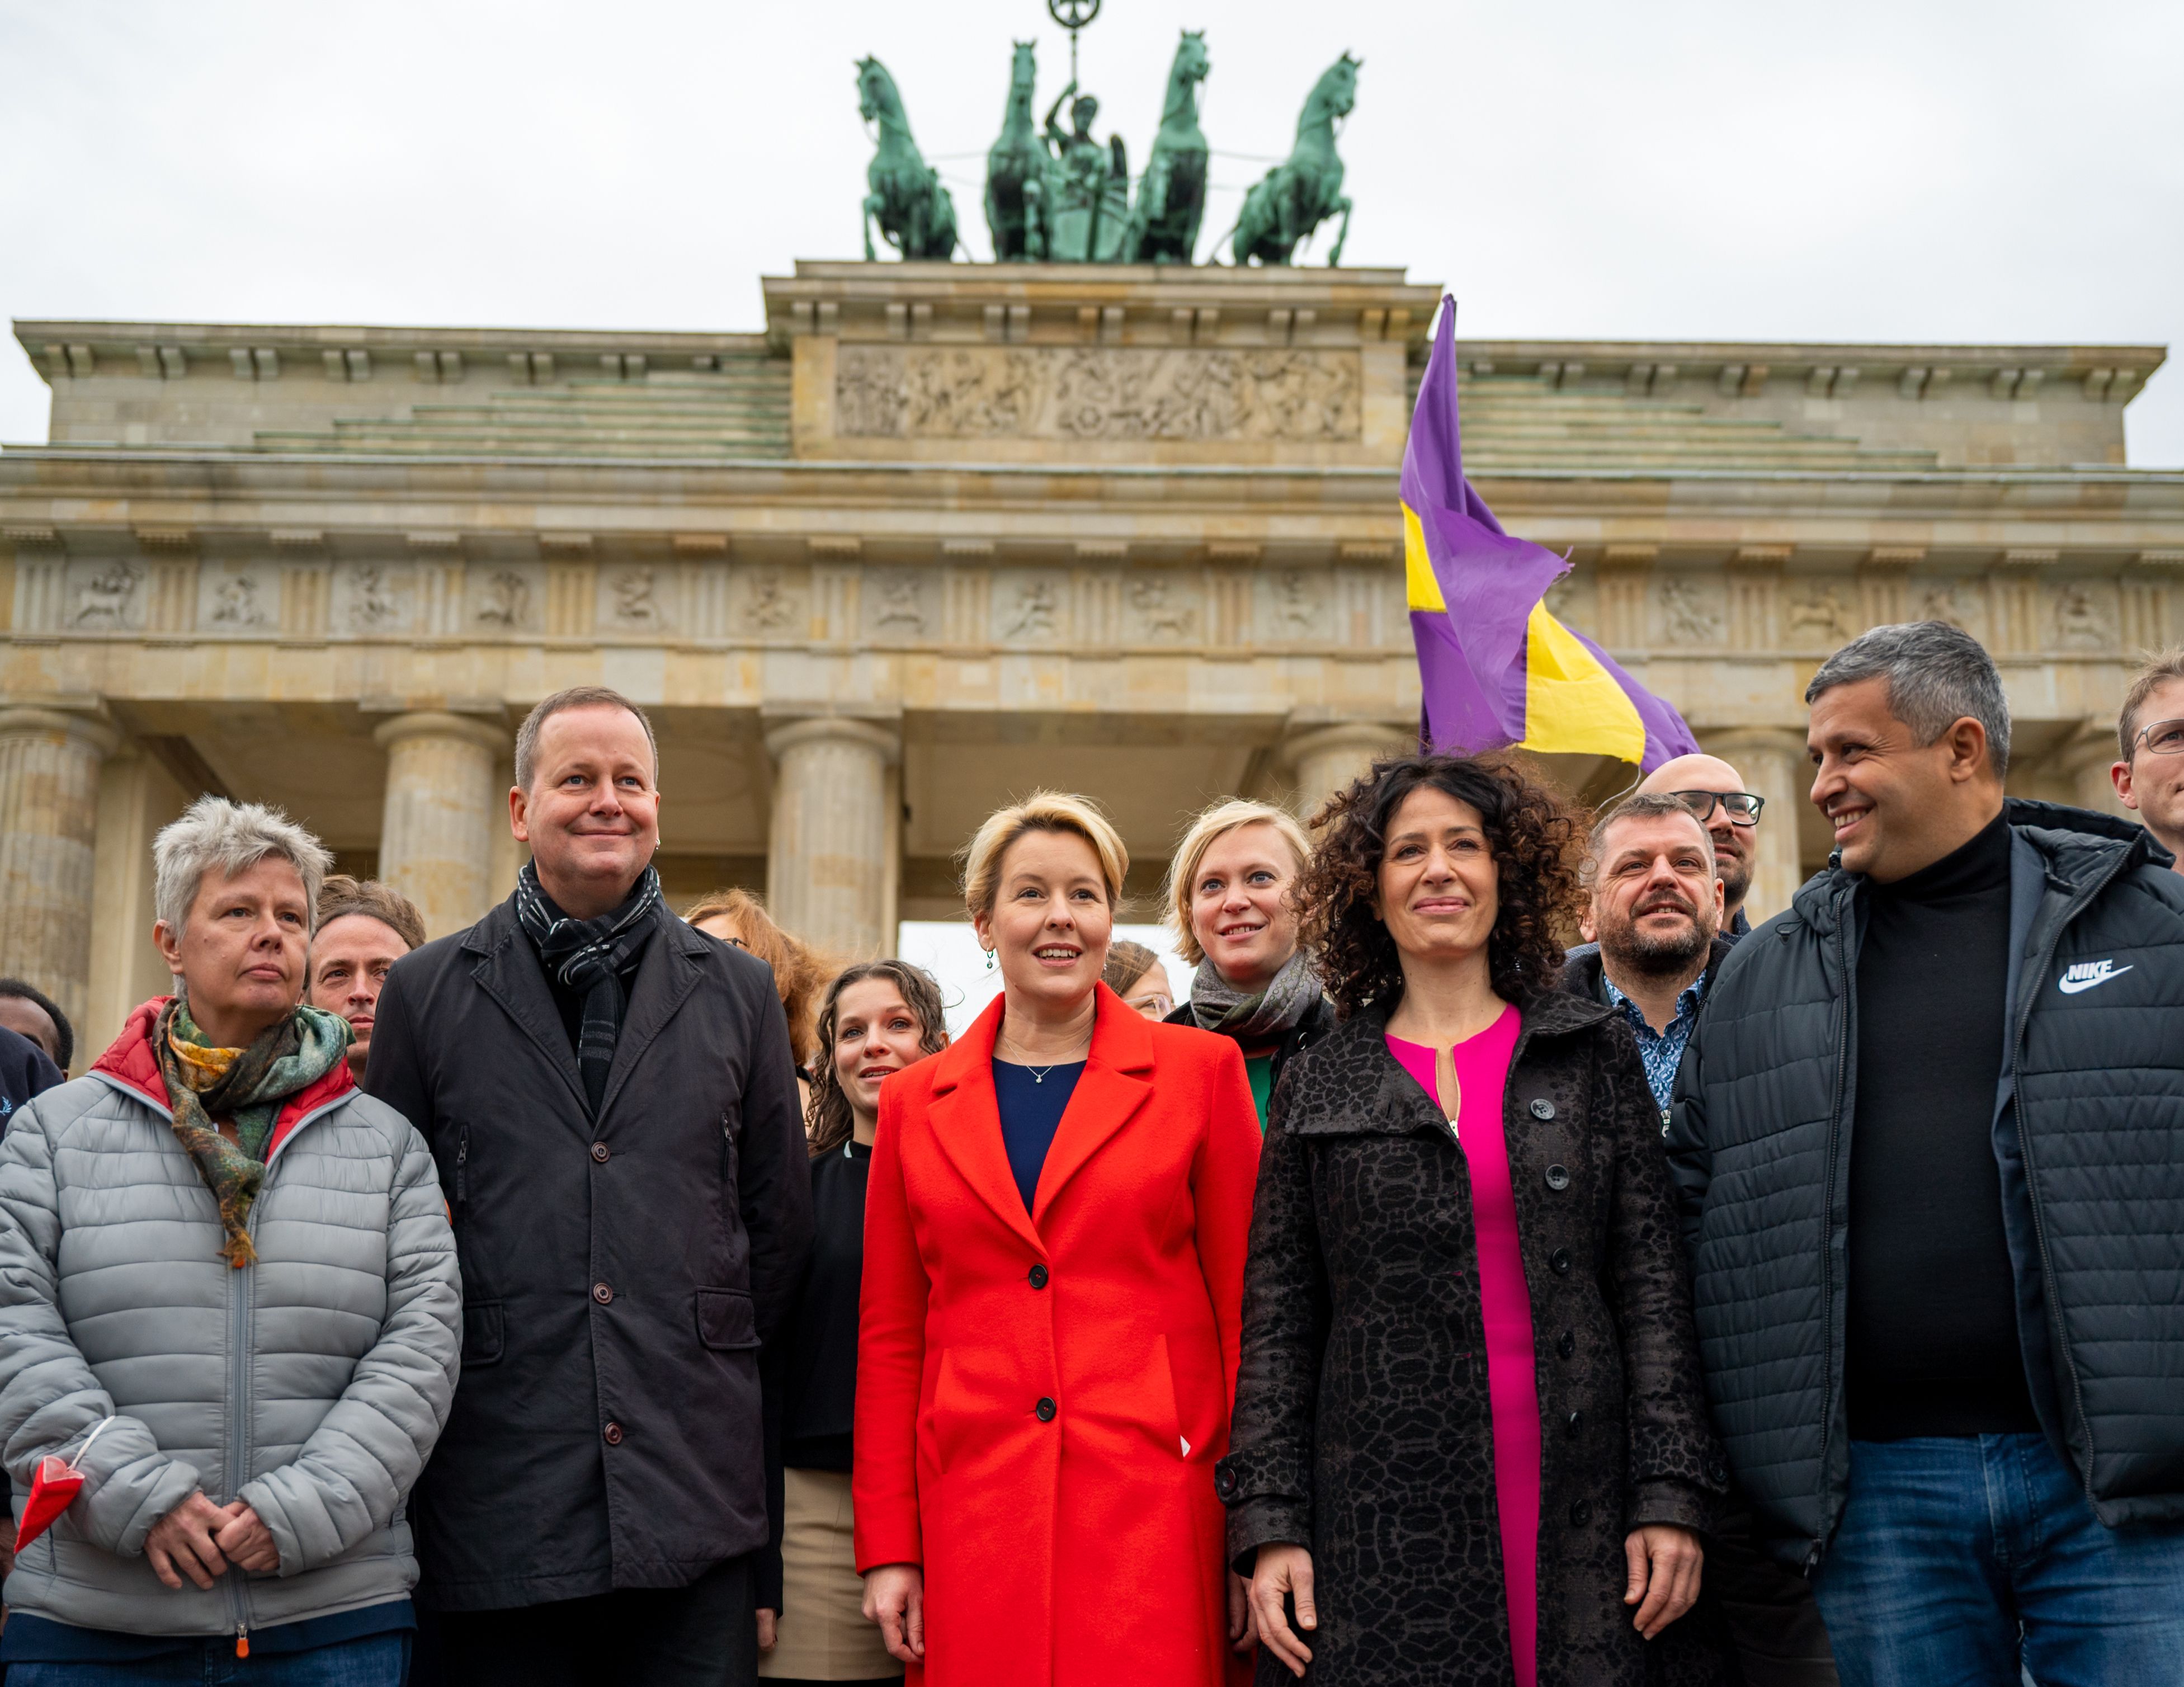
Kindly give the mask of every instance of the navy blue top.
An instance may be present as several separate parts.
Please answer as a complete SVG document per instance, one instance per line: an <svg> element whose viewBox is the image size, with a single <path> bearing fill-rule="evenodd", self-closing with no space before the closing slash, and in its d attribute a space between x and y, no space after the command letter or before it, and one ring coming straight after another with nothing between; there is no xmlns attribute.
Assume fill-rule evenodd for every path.
<svg viewBox="0 0 2184 1687"><path fill-rule="evenodd" d="M999 1116L1008 1159L1028 1211L1032 1211L1039 1175L1066 1107L1086 1062L1034 1068L994 1060L992 1063Z"/></svg>
<svg viewBox="0 0 2184 1687"><path fill-rule="evenodd" d="M64 1077L39 1045L4 1027L0 1027L0 1132L18 1108L47 1089L64 1082Z"/></svg>
<svg viewBox="0 0 2184 1687"><path fill-rule="evenodd" d="M174 1637L150 1636L84 1628L19 1612L10 1616L0 1637L0 1662L138 1662L207 1647L226 1651L237 1644L233 1634ZM406 1597L354 1610L248 1632L252 1656L304 1651L415 1628L413 1603Z"/></svg>

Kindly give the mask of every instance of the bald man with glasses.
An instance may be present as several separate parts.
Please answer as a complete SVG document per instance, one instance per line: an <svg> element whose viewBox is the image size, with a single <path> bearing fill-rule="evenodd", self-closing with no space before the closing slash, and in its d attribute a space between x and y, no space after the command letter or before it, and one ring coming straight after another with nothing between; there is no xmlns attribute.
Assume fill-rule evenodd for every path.
<svg viewBox="0 0 2184 1687"><path fill-rule="evenodd" d="M1702 753L1680 756L1663 764L1635 788L1639 794L1671 794L1682 799L1708 831L1714 847L1718 875L1723 885L1724 906L1721 935L1733 943L1751 930L1743 910L1753 873L1757 827L1764 799L1746 789L1741 773L1726 761Z"/></svg>

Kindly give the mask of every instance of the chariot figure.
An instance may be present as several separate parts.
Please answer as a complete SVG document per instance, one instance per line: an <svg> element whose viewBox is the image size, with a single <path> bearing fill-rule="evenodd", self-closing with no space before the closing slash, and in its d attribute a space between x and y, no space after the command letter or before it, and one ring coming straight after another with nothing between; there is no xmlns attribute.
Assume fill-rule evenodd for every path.
<svg viewBox="0 0 2184 1687"><path fill-rule="evenodd" d="M1091 136L1100 103L1073 81L1061 92L1047 114L1043 129L1051 153L1041 196L1047 259L1066 262L1113 262L1118 259L1128 228L1129 181L1126 147L1121 136L1114 136L1104 148ZM1072 130L1061 130L1058 120L1064 103L1070 103Z"/></svg>

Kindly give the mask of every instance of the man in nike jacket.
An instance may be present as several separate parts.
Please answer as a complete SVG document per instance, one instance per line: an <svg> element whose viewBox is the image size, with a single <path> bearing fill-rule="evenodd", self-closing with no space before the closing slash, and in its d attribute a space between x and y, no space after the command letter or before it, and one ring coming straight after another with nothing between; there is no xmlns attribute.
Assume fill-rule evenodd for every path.
<svg viewBox="0 0 2184 1687"><path fill-rule="evenodd" d="M1877 627L1829 659L1808 688L1816 804L1835 831L1834 862L1725 962L1680 1069L1669 1141L1693 1252L1696 1316L1717 1424L1774 1551L1811 1575L1846 1687L1961 1680L2168 1680L2184 1650L2184 887L2164 849L2137 827L2088 811L2004 799L2010 721L1995 665L1972 638L1942 622Z"/></svg>

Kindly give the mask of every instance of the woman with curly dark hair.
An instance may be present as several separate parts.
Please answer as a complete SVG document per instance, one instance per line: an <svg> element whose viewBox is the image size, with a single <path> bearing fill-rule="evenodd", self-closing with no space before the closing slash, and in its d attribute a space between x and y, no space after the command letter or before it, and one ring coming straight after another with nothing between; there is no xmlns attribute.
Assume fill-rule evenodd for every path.
<svg viewBox="0 0 2184 1687"><path fill-rule="evenodd" d="M807 1116L814 1223L813 1244L796 1300L784 1320L781 1358L783 1500L774 1506L786 1589L772 1645L761 1621L760 1676L777 1683L863 1682L900 1678L903 1666L889 1656L878 1628L862 1615L863 1585L854 1562L850 1477L866 1191L882 1086L892 1075L949 1045L940 989L928 973L899 960L851 965L827 985L816 1013L812 1096Z"/></svg>
<svg viewBox="0 0 2184 1687"><path fill-rule="evenodd" d="M1627 1025L1602 1007L1557 990L1562 939L1579 911L1578 820L1552 793L1506 761L1416 755L1379 763L1318 816L1323 840L1296 892L1340 1027L1293 1064L1273 1098L1251 1231L1232 1450L1218 1470L1234 1567L1251 1576L1265 1682L1288 1670L1333 1684L1642 1684L1653 1675L1703 1681L1718 1665L1711 1642L1670 1630L1698 1590L1700 1541L1727 1477L1702 1396L1687 1280L1654 1106Z"/></svg>

